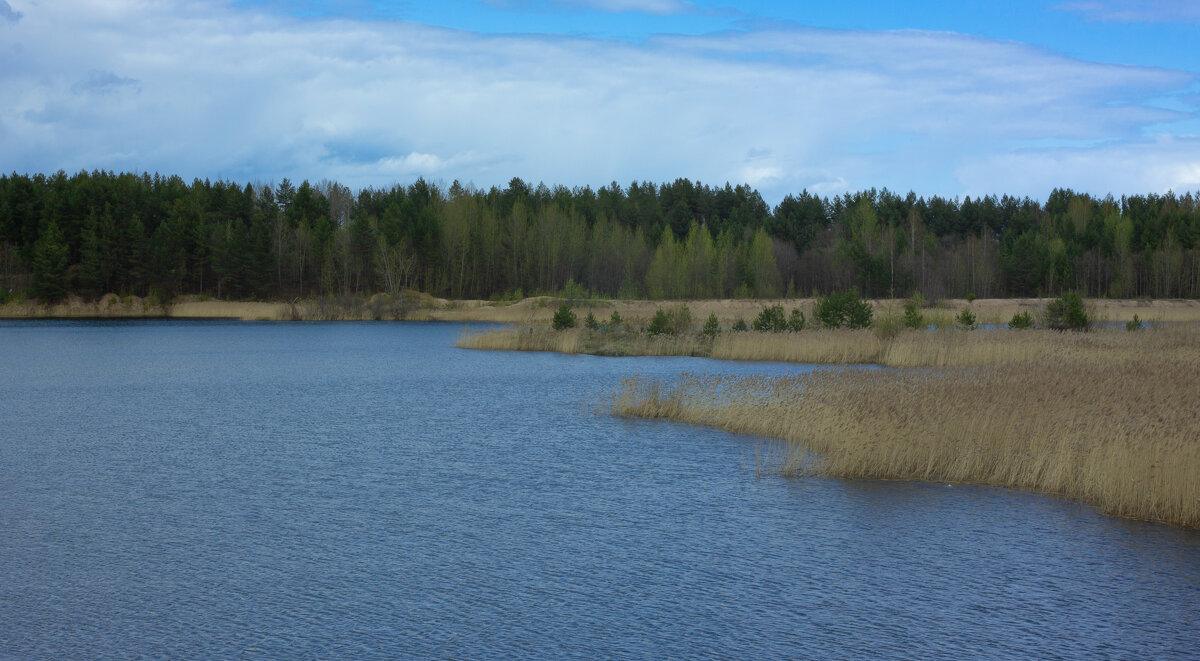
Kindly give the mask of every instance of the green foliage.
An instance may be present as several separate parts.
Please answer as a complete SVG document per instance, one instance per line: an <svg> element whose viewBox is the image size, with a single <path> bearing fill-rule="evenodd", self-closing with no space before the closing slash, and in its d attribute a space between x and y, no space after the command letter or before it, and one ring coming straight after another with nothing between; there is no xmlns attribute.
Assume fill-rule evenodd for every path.
<svg viewBox="0 0 1200 661"><path fill-rule="evenodd" d="M686 305L681 305L671 310L665 310L659 307L646 331L652 335L676 335L687 332L691 326L691 311Z"/></svg>
<svg viewBox="0 0 1200 661"><path fill-rule="evenodd" d="M888 191L867 190L838 197L788 196L772 211L750 186L711 187L683 179L664 184L643 182L600 189L533 186L514 178L505 189L475 190L456 185L445 191L423 180L357 194L334 182L258 186L127 173L81 172L75 175L0 175L0 277L4 286L44 297L159 291L164 301L184 294L277 300L321 296L359 296L417 290L452 299L522 300L527 293L559 294L569 303L600 297L681 299L776 296L783 291L813 291L834 272L868 296L912 289L915 282L940 296L1036 296L1078 287L1081 296L1200 298L1200 284L1188 268L1200 250L1200 205L1186 195L1133 195L1114 201L1056 188L1043 205L1028 198L981 196L964 199L902 197ZM60 271L58 242L38 242L50 221L56 222L68 261ZM929 323L940 323L926 305L916 305Z"/></svg>
<svg viewBox="0 0 1200 661"><path fill-rule="evenodd" d="M1059 331L1086 331L1090 329L1091 322L1082 298L1076 292L1068 290L1048 303L1045 310L1045 327Z"/></svg>
<svg viewBox="0 0 1200 661"><path fill-rule="evenodd" d="M1144 328L1143 324L1138 317L1138 315L1134 314L1132 319L1126 323L1125 328L1128 331L1138 331Z"/></svg>
<svg viewBox="0 0 1200 661"><path fill-rule="evenodd" d="M966 299L968 303L972 303L976 300L976 296L973 292L969 292L966 297Z"/></svg>
<svg viewBox="0 0 1200 661"><path fill-rule="evenodd" d="M585 287L577 282L572 278L568 278L562 290L560 297L572 302L583 300L589 298L589 293Z"/></svg>
<svg viewBox="0 0 1200 661"><path fill-rule="evenodd" d="M703 334L711 338L716 336L720 331L720 326L718 318L714 313L709 316L702 330Z"/></svg>
<svg viewBox="0 0 1200 661"><path fill-rule="evenodd" d="M1008 329L1021 330L1028 329L1033 327L1033 319L1031 315L1028 311L1024 311L1014 314L1008 324Z"/></svg>
<svg viewBox="0 0 1200 661"><path fill-rule="evenodd" d="M815 316L823 328L866 328L871 325L873 313L870 303L860 298L857 290L848 290L840 292L834 292L823 298L818 299L815 312Z"/></svg>
<svg viewBox="0 0 1200 661"><path fill-rule="evenodd" d="M757 318L752 322L752 326L755 331L764 332L781 332L788 329L787 320L785 317L784 308L780 305L771 306L763 308Z"/></svg>
<svg viewBox="0 0 1200 661"><path fill-rule="evenodd" d="M919 293L905 303L903 321L905 327L912 329L921 329L926 327L924 316L921 311L921 304L918 299Z"/></svg>
<svg viewBox="0 0 1200 661"><path fill-rule="evenodd" d="M976 315L967 307L962 310L955 318L956 326L963 330L976 330L977 324Z"/></svg>
<svg viewBox="0 0 1200 661"><path fill-rule="evenodd" d="M554 329L559 331L575 327L576 323L576 315L568 304L564 302L559 307L555 313L552 320L552 325Z"/></svg>
<svg viewBox="0 0 1200 661"><path fill-rule="evenodd" d="M806 319L804 313L799 309L793 308L788 320L788 331L797 332L803 331L806 326Z"/></svg>
<svg viewBox="0 0 1200 661"><path fill-rule="evenodd" d="M593 313L589 311L587 315L584 320L584 327L590 330L596 330L599 326L598 322Z"/></svg>
<svg viewBox="0 0 1200 661"><path fill-rule="evenodd" d="M730 330L737 332L741 332L748 331L749 328L744 319L739 319L734 322Z"/></svg>
<svg viewBox="0 0 1200 661"><path fill-rule="evenodd" d="M647 329L647 333L651 335L658 335L673 334L674 326L670 314L661 308L657 308L655 313Z"/></svg>
<svg viewBox="0 0 1200 661"><path fill-rule="evenodd" d="M614 310L611 315L609 321L609 326L614 330L620 328L623 322L623 320L621 316L618 312Z"/></svg>
<svg viewBox="0 0 1200 661"><path fill-rule="evenodd" d="M68 248L63 235L56 222L51 220L44 224L41 234L34 245L31 265L32 287L34 296L44 302L57 302L67 294L66 276L68 264Z"/></svg>

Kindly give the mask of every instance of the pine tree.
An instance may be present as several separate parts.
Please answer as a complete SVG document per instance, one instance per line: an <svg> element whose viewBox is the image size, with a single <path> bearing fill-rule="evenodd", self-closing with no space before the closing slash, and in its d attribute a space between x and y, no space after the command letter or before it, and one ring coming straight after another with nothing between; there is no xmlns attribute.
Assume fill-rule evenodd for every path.
<svg viewBox="0 0 1200 661"><path fill-rule="evenodd" d="M31 268L33 295L44 302L55 302L62 299L67 291L66 274L68 263L68 247L63 235L56 222L52 219L44 223L39 239L34 244Z"/></svg>

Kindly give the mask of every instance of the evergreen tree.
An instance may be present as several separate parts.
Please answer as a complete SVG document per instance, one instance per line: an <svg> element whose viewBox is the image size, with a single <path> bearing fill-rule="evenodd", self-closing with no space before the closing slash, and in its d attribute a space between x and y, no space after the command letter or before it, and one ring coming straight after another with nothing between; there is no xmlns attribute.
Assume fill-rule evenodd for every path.
<svg viewBox="0 0 1200 661"><path fill-rule="evenodd" d="M56 302L64 298L67 292L66 274L68 265L68 248L63 234L54 220L50 220L43 224L39 237L33 247L31 265L33 295L44 302Z"/></svg>

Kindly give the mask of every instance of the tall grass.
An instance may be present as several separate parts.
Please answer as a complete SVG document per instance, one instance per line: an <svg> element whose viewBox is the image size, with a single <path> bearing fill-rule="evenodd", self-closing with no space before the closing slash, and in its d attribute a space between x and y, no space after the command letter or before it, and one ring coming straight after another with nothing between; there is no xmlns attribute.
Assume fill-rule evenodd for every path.
<svg viewBox="0 0 1200 661"><path fill-rule="evenodd" d="M941 369L827 370L784 378L684 375L673 383L628 379L613 408L620 415L670 419L793 441L798 457L788 466L841 477L926 480L988 484L1039 491L1089 503L1114 515L1200 528L1200 330L1160 332L1143 343L1139 334L1105 333L1097 343L1041 341L1031 356L1012 355L989 366ZM977 347L971 341L956 346L970 358L947 358L946 363L974 363ZM803 461L804 452L816 453L817 462Z"/></svg>
<svg viewBox="0 0 1200 661"><path fill-rule="evenodd" d="M1194 327L1171 327L1157 329L1145 337L1131 338L1124 332L1062 333L1043 330L1020 331L1003 329L981 332L964 332L956 330L902 331L888 338L869 330L821 330L790 333L726 332L711 339L697 332L674 336L652 336L634 331L590 331L583 328L557 332L545 327L524 326L463 333L456 346L474 349L544 351L606 355L682 355L734 360L834 364L874 364L893 367L961 367L995 365L1019 361L1048 364L1063 359L1105 361L1115 352L1133 347L1175 346L1181 338L1197 335Z"/></svg>
<svg viewBox="0 0 1200 661"><path fill-rule="evenodd" d="M622 356L707 356L711 354L711 340L701 334L667 335L651 336L628 330L608 331L596 331L580 328L557 331L545 327L524 326L513 328L505 328L462 332L455 345L461 348L488 350L545 351L573 354L579 353L597 355Z"/></svg>

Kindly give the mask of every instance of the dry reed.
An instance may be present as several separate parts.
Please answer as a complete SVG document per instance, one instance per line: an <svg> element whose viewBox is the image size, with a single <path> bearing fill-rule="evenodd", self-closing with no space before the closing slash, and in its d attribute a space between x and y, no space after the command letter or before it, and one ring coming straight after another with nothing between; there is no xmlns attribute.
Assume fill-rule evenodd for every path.
<svg viewBox="0 0 1200 661"><path fill-rule="evenodd" d="M480 331L464 331L459 337L456 344L459 348L487 350L544 351L572 354L585 354L615 356L707 356L711 354L711 339L695 334L650 336L633 331L596 331L578 328L560 331L556 331L546 327L522 326L523 327L491 329Z"/></svg>
<svg viewBox="0 0 1200 661"><path fill-rule="evenodd" d="M976 483L1033 490L1084 501L1114 515L1200 528L1200 345L1200 330L1190 328L1144 334L1108 333L1040 339L1028 354L1008 356L987 367L905 370L827 370L787 378L683 376L674 384L630 379L613 406L619 415L670 419L783 439L816 456L815 470L832 476ZM972 341L956 344L943 355L946 364L977 364L979 347ZM962 351L967 358L953 358L953 351Z"/></svg>
<svg viewBox="0 0 1200 661"><path fill-rule="evenodd" d="M465 333L457 341L460 348L499 350L552 351L606 355L671 355L700 356L731 360L766 361L824 364L874 364L892 367L963 367L993 365L1024 361L1045 364L1063 359L1107 361L1113 352L1138 347L1174 346L1180 336L1196 335L1194 327L1177 325L1135 334L1119 331L1084 333L1063 333L1045 330L1001 330L966 332L957 330L905 331L886 338L868 330L819 330L794 333L725 332L711 340L697 333L674 336L653 336L631 331L608 332L579 329L560 331L534 326L512 327Z"/></svg>

